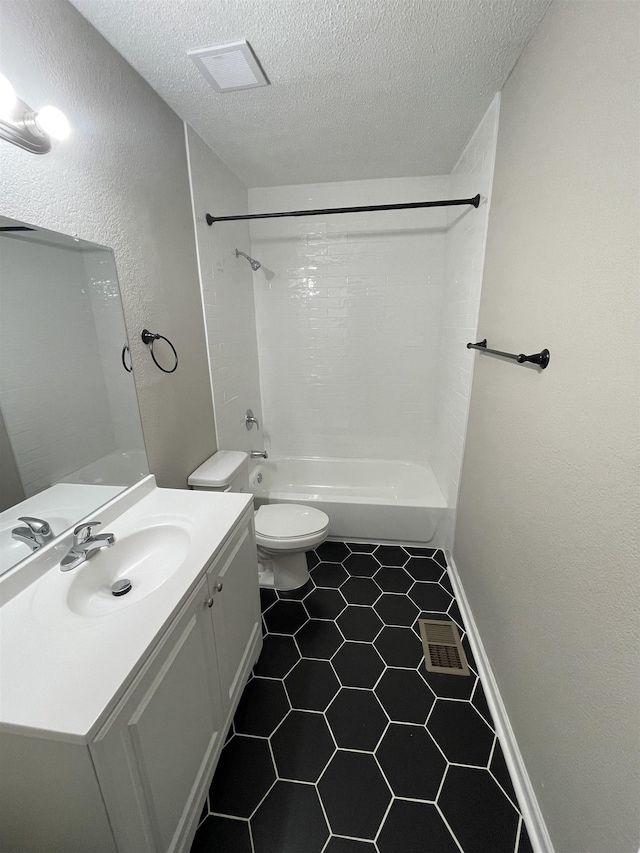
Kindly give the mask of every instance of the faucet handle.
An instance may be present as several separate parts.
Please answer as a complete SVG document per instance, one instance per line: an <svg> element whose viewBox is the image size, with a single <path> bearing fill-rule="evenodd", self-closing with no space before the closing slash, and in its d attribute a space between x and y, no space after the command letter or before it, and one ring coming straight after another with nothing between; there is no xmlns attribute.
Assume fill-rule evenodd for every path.
<svg viewBox="0 0 640 853"><path fill-rule="evenodd" d="M252 409L247 409L245 416L245 423L247 430L251 430L254 424L259 431L260 428L258 420L254 415Z"/></svg>
<svg viewBox="0 0 640 853"><path fill-rule="evenodd" d="M42 519L35 517L27 517L19 517L18 520L25 523L31 531L32 533L47 536L50 534L51 530L49 523Z"/></svg>
<svg viewBox="0 0 640 853"><path fill-rule="evenodd" d="M94 526L102 525L102 522L98 520L93 520L89 522L78 526L74 530L75 543L79 544L86 542L91 536L91 531Z"/></svg>

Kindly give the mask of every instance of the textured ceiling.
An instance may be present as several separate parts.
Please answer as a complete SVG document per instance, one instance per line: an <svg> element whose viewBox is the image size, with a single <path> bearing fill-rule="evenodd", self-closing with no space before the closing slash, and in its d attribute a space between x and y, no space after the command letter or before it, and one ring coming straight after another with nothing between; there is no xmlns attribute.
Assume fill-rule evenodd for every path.
<svg viewBox="0 0 640 853"><path fill-rule="evenodd" d="M448 173L548 7L550 0L216 0L72 0L73 4L138 71L163 98L209 144L248 186L259 186ZM248 38L272 83L270 87L223 94L213 91L187 56L187 50Z"/></svg>

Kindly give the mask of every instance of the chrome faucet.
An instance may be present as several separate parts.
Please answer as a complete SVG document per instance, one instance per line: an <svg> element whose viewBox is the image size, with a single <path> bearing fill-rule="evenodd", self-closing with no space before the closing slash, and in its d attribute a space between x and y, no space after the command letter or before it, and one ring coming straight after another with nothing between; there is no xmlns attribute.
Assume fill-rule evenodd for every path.
<svg viewBox="0 0 640 853"><path fill-rule="evenodd" d="M110 533L105 533L94 536L91 535L92 527L102 524L97 519L74 528L74 537L72 546L61 561L60 566L61 571L68 571L80 565L90 558L96 551L113 546L116 540L114 535Z"/></svg>
<svg viewBox="0 0 640 853"><path fill-rule="evenodd" d="M245 416L245 423L247 430L251 430L253 428L254 424L258 430L260 429L258 420L254 415L252 409L247 409Z"/></svg>
<svg viewBox="0 0 640 853"><path fill-rule="evenodd" d="M50 541L54 539L55 535L50 526L45 520L34 517L19 517L18 520L24 522L26 526L16 528L11 531L11 535L14 540L21 542L35 551L42 547Z"/></svg>
<svg viewBox="0 0 640 853"><path fill-rule="evenodd" d="M266 450L262 451L250 451L250 458L254 459L258 458L262 458L266 459L268 458L268 454Z"/></svg>

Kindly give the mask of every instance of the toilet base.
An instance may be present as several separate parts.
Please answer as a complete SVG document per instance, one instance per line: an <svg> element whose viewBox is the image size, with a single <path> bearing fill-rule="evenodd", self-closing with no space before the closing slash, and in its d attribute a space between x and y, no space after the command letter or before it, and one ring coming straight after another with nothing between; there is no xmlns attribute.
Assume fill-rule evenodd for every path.
<svg viewBox="0 0 640 853"><path fill-rule="evenodd" d="M267 551L259 546L258 551L259 585L265 587L283 591L289 591L302 587L309 580L309 570L307 564L305 552L286 553L281 551L276 553Z"/></svg>

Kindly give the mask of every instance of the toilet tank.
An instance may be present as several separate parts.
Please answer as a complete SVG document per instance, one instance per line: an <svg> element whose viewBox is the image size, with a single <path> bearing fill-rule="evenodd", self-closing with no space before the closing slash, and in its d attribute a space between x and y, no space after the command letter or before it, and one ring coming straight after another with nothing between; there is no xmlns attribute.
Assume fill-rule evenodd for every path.
<svg viewBox="0 0 640 853"><path fill-rule="evenodd" d="M188 483L191 488L224 492L249 492L249 473L248 456L245 452L224 450L217 452L196 469L188 478Z"/></svg>

